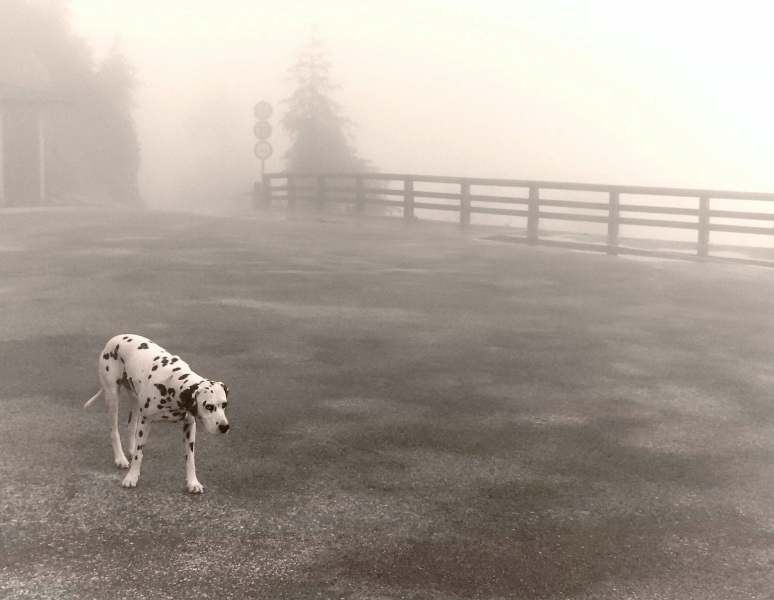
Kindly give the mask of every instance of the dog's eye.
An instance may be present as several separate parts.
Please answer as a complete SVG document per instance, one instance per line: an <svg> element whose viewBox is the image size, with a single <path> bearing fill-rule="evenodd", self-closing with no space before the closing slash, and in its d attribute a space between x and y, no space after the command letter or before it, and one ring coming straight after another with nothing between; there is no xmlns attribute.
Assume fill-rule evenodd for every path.
<svg viewBox="0 0 774 600"><path fill-rule="evenodd" d="M204 406L204 408L210 412L212 412L216 409L215 408L213 405L205 403L203 406Z"/></svg>
<svg viewBox="0 0 774 600"><path fill-rule="evenodd" d="M228 403L226 402L224 402L222 406L223 410L225 410L227 406Z"/></svg>

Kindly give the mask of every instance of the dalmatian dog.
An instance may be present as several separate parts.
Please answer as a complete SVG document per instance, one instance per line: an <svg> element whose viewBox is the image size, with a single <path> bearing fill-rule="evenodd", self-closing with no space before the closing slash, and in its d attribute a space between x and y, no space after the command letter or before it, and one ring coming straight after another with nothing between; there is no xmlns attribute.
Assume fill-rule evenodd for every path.
<svg viewBox="0 0 774 600"><path fill-rule="evenodd" d="M197 421L211 434L225 434L230 428L225 412L227 405L228 388L221 382L206 379L193 372L187 363L146 338L138 335L121 334L108 340L99 360L100 391L85 403L84 409L104 394L108 409L112 446L117 467L129 470L122 483L125 488L136 487L151 422L182 422L185 439L187 488L190 493L203 493L203 487L196 477L194 455ZM128 429L131 464L123 452L118 427L118 413L119 393L122 389L130 400L130 413Z"/></svg>

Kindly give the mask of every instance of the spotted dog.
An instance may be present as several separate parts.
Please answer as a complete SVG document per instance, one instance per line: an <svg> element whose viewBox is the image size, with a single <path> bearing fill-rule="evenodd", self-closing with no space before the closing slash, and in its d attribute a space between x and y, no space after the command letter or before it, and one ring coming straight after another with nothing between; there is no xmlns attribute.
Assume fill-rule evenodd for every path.
<svg viewBox="0 0 774 600"><path fill-rule="evenodd" d="M228 388L221 382L206 379L193 372L187 363L146 338L136 335L118 335L108 341L99 360L99 376L102 389L84 404L84 409L104 394L108 408L111 430L111 439L116 467L130 469L121 484L125 487L135 487L139 477L144 448L151 422L182 422L185 438L187 487L190 493L203 493L203 487L196 477L194 455L197 420L210 434L225 434L230 428L225 412L227 404ZM130 399L130 413L128 429L131 464L123 452L118 427L118 412L119 392L122 388Z"/></svg>

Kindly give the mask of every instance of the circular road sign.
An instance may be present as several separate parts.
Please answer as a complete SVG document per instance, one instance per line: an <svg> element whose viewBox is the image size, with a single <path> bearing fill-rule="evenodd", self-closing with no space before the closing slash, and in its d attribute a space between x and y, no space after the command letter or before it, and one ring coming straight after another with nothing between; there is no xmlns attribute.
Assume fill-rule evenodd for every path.
<svg viewBox="0 0 774 600"><path fill-rule="evenodd" d="M270 124L266 121L261 120L256 123L253 130L255 137L261 140L264 140L270 137L272 133L272 128Z"/></svg>
<svg viewBox="0 0 774 600"><path fill-rule="evenodd" d="M265 141L261 141L256 144L254 150L256 157L262 160L269 158L272 154L273 150L272 145Z"/></svg>
<svg viewBox="0 0 774 600"><path fill-rule="evenodd" d="M257 103L254 107L254 115L256 119L265 121L269 119L273 113L273 109L269 103L265 101L262 101Z"/></svg>

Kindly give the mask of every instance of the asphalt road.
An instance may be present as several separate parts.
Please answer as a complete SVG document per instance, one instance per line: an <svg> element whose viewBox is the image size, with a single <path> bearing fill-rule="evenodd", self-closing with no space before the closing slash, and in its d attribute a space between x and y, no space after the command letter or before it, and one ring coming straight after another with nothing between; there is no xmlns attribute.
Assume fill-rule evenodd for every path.
<svg viewBox="0 0 774 600"><path fill-rule="evenodd" d="M285 213L224 218L166 213L92 210L0 215L0 598L337 598L686 599L772 598L774 586L774 409L774 270L629 259L480 240L484 233L446 224L406 224L399 220ZM126 491L112 462L104 405L81 407L97 389L97 357L107 339L120 332L142 334L183 357L198 373L229 384L231 432L221 438L198 434L197 467L205 495L186 493L182 428L156 424L149 434L139 487Z"/></svg>

